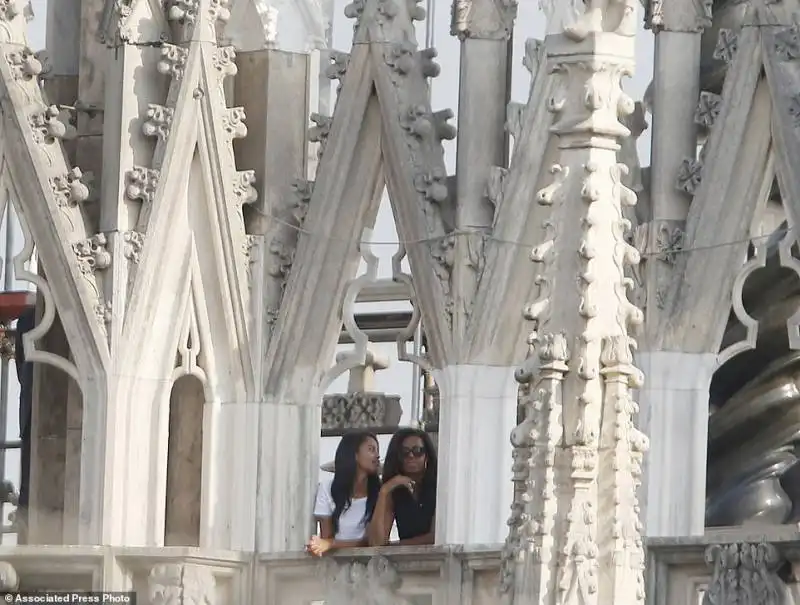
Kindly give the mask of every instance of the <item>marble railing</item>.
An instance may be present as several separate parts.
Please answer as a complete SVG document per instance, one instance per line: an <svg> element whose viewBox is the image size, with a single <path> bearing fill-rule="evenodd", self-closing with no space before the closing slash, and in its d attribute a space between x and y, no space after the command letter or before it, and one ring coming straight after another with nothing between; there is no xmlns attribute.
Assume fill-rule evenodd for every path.
<svg viewBox="0 0 800 605"><path fill-rule="evenodd" d="M764 526L708 529L704 537L649 539L647 543L648 560L647 569L647 605L726 605L730 604L765 605L800 605L800 532L796 526Z"/></svg>
<svg viewBox="0 0 800 605"><path fill-rule="evenodd" d="M165 605L175 603L187 605L333 605L357 603L365 605L447 605L451 604L486 605L498 603L500 547L396 547L380 549L355 549L318 560L301 553L272 554L255 556L244 553L212 552L188 548L118 548L67 546L0 547L0 591L16 588L22 590L131 591L137 593L137 605Z"/></svg>
<svg viewBox="0 0 800 605"><path fill-rule="evenodd" d="M183 548L124 548L52 546L0 547L0 592L17 587L22 590L134 591L139 605L351 605L493 605L499 602L500 548L496 545L484 547L439 546L349 550L318 560L301 553L257 555ZM648 540L647 605L800 605L800 531L795 527L713 529L698 538Z"/></svg>

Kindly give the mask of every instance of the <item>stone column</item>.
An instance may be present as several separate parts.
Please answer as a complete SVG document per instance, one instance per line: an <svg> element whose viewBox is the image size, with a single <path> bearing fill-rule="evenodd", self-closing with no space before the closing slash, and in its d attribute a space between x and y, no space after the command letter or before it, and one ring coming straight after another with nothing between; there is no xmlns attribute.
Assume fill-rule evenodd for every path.
<svg viewBox="0 0 800 605"><path fill-rule="evenodd" d="M484 239L493 225L495 210L486 193L491 171L494 166L505 167L507 163L507 136L505 131L506 113L510 91L510 41L517 10L516 0L454 0L453 9L452 34L461 39L458 121L466 126L460 129L457 139L457 197L456 228L476 233L456 239L456 261L453 269L454 293L453 328L456 344L463 338L479 279L478 260L483 254Z"/></svg>
<svg viewBox="0 0 800 605"><path fill-rule="evenodd" d="M463 125L457 138L457 198L456 222L458 229L475 232L456 239L453 272L453 315L454 363L434 373L440 395L439 450L440 462L436 542L450 544L480 544L501 542L506 533L505 518L511 499L508 435L515 422L517 386L513 378L515 368L510 366L501 347L474 356L469 345L468 325L475 314L476 297L484 255L485 238L494 223L495 208L486 193L495 167L507 167L508 143L505 126L510 83L510 41L518 4L508 0L453 0L452 34L461 39L459 107L458 121ZM475 498L476 489L480 489L481 498Z"/></svg>
<svg viewBox="0 0 800 605"><path fill-rule="evenodd" d="M502 542L507 532L506 520L508 508L512 500L511 473L511 452L508 446L508 434L516 422L516 407L517 385L514 379L515 367L461 364L434 371L434 376L440 392L439 435L439 463L436 538L436 544L494 544Z"/></svg>
<svg viewBox="0 0 800 605"><path fill-rule="evenodd" d="M648 481L643 494L646 532L650 536L702 535L704 530L706 447L709 385L716 365L715 355L649 350L656 341L663 313L661 308L668 284L674 277L675 259L683 245L685 222L694 191L688 181L680 188L681 171L694 165L697 143L697 114L700 91L700 48L703 29L711 24L711 13L701 9L704 3L691 0L664 2L651 0L646 22L655 34L655 58L653 92L653 120L650 210L646 227L647 250L659 254L649 257L646 267L646 326L642 349L637 359L652 380L640 393L642 429L652 438L647 468L659 479Z"/></svg>
<svg viewBox="0 0 800 605"><path fill-rule="evenodd" d="M643 313L627 300L626 268L639 262L639 253L624 241L626 225L621 207L635 205L637 196L620 182L623 171L618 162L619 141L630 134L618 118L634 111L634 103L622 90L622 77L633 73L638 0L610 1L591 1L574 22L551 23L546 43L548 65L560 81L551 104L560 151L549 184L534 195L533 201L550 209L549 219L533 237L540 242L531 253L535 268L527 279L539 282L539 296L524 312L533 323L531 359L519 378L527 384L524 420L512 434L516 496L509 524L511 530L504 551L504 588L510 603L607 605L644 602L644 555L638 514L637 491L647 439L633 424L637 409L631 391L642 383L641 371L633 366L631 328L643 321Z"/></svg>
<svg viewBox="0 0 800 605"><path fill-rule="evenodd" d="M657 351L638 353L636 359L648 379L640 393L640 408L639 422L642 429L650 438L650 449L645 461L645 473L643 483L643 514L646 534L650 537L677 537L703 534L705 525L706 467L709 389L712 377L717 365L717 355L712 353L691 353Z"/></svg>

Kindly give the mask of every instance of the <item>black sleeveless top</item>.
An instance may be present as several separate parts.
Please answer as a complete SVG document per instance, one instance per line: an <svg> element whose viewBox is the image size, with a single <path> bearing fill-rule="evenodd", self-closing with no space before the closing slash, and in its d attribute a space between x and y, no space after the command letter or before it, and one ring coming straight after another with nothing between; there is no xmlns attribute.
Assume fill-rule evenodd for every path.
<svg viewBox="0 0 800 605"><path fill-rule="evenodd" d="M392 496L395 518L399 539L403 540L417 537L429 533L434 520L436 505L436 482L432 484L423 484L417 498L407 489L402 487L394 490Z"/></svg>

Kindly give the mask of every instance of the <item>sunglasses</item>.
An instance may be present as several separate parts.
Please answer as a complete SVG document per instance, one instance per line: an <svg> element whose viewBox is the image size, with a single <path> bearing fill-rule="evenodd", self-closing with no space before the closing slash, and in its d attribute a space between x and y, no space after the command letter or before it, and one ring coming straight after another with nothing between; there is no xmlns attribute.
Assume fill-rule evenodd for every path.
<svg viewBox="0 0 800 605"><path fill-rule="evenodd" d="M424 447L416 446L411 448L402 448L401 453L402 458L410 458L408 457L418 458L423 456L427 453Z"/></svg>

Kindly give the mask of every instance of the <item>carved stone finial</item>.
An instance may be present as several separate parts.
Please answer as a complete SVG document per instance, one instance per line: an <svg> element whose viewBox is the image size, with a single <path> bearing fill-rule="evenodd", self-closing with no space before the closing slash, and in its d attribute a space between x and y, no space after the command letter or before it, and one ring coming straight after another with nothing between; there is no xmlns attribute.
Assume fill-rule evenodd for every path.
<svg viewBox="0 0 800 605"><path fill-rule="evenodd" d="M257 179L255 171L251 170L237 172L236 179L234 183L234 192L237 204L240 208L242 205L254 203L258 200L258 192L255 186Z"/></svg>

